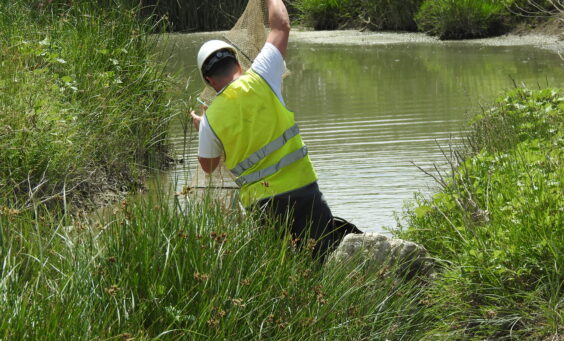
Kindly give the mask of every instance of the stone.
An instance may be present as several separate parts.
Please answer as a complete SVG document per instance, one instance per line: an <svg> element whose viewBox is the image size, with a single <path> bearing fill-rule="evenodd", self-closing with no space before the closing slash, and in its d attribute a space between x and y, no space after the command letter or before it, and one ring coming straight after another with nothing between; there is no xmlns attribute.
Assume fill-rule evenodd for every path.
<svg viewBox="0 0 564 341"><path fill-rule="evenodd" d="M349 261L355 261L362 262L372 270L382 269L386 267L390 268L396 266L400 275L406 275L411 278L416 274L422 274L429 275L434 272L434 266L432 261L424 247L415 243L377 233L364 233L362 234L348 234L342 241L333 253L329 255L328 263L341 263Z"/></svg>

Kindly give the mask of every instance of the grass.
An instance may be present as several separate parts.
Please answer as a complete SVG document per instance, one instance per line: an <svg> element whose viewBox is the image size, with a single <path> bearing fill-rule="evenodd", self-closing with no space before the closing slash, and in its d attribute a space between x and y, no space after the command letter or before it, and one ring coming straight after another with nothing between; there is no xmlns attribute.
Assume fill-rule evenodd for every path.
<svg viewBox="0 0 564 341"><path fill-rule="evenodd" d="M416 26L413 18L422 0L399 1L391 0L379 0L375 1L367 0L297 0L291 3L300 14L300 20L305 24L313 27L316 29L333 29L349 27L360 27L373 30L415 30Z"/></svg>
<svg viewBox="0 0 564 341"><path fill-rule="evenodd" d="M418 30L443 39L463 39L493 36L505 33L525 21L535 21L530 18L539 17L547 18L562 14L562 7L557 1L513 0L412 0L408 1L384 0L294 0L291 5L296 8L302 23L315 29L359 28L373 30L401 30L414 31Z"/></svg>
<svg viewBox="0 0 564 341"><path fill-rule="evenodd" d="M173 31L191 32L200 31L207 31L228 30L233 26L243 12L246 6L248 1L242 0L217 0L209 1L187 0L183 1L171 0L142 0L143 9L142 13L147 16L156 15L157 19L165 17L170 24L169 29Z"/></svg>
<svg viewBox="0 0 564 341"><path fill-rule="evenodd" d="M308 249L297 250L289 238L281 239L277 226L261 226L251 217L235 213L227 215L211 201L197 202L175 200L170 206L170 198L163 195L125 202L100 223L68 219L59 221L51 219L28 224L34 218L21 214L3 214L0 218L2 261L0 277L0 339L44 338L49 339L79 339L131 337L142 339L224 339L398 339L417 334L424 326L421 311L421 290L417 281L409 281L390 275L385 271L365 272L362 263L334 265L324 269L313 259Z"/></svg>
<svg viewBox="0 0 564 341"><path fill-rule="evenodd" d="M274 223L263 224L252 214L225 211L209 197L200 202L162 191L123 202L102 216L69 214L77 199L107 188L131 187L162 150L167 119L175 112L166 99L167 80L151 60L149 32L154 28L138 21L138 11L118 4L103 11L87 2L39 2L33 5L24 2L0 3L1 46L0 91L0 310L0 339L383 339L557 339L563 332L562 300L564 239L562 208L564 93L556 89L536 90L516 89L507 93L474 120L466 149L452 152L452 174L434 174L443 189L431 198L418 196L414 206L406 210L407 224L396 235L423 244L442 266L435 279L401 278L394 269L375 269L355 258L348 263L323 265L313 260L307 247L301 249Z"/></svg>
<svg viewBox="0 0 564 341"><path fill-rule="evenodd" d="M173 114L166 97L167 80L151 59L152 42L147 33L154 29L138 19L136 9L113 3L113 7L103 8L86 1L74 1L71 6L62 1L48 2L13 1L0 3L0 52L2 63L0 70L0 190L0 205L27 209L38 203L55 202L66 207L69 202L108 190L117 191L139 186L145 167L157 167L165 150L167 119Z"/></svg>
<svg viewBox="0 0 564 341"><path fill-rule="evenodd" d="M498 35L507 31L509 26L507 22L510 14L507 7L509 5L503 1L497 0L428 0L424 2L416 16L415 19L420 30L436 36L442 39L456 39L475 38Z"/></svg>
<svg viewBox="0 0 564 341"><path fill-rule="evenodd" d="M399 236L422 244L435 256L449 263L430 295L436 303L433 309L441 323L436 326L435 333L454 338L503 338L507 337L536 339L555 338L563 332L562 297L564 255L564 230L562 226L562 202L563 157L564 99L562 90L549 89L534 91L516 88L499 99L495 107L478 116L474 122L466 153L453 152L453 163L459 164L451 176L434 175L442 186L442 191L430 198L417 197L417 206L407 211L408 224Z"/></svg>
<svg viewBox="0 0 564 341"><path fill-rule="evenodd" d="M227 212L209 197L199 200L162 191L124 201L102 216L76 216L53 214L53 207L37 206L41 213L0 208L0 315L0 339L94 339L184 339L486 339L555 339L562 333L562 257L564 253L561 204L563 103L562 90L514 90L504 95L493 108L476 117L466 150L453 152L459 165L450 176L435 175L444 188L430 199L419 196L415 206L406 211L407 225L396 233L403 238L422 243L441 266L435 279L406 279L390 268L375 269L357 258L345 263L322 265L312 259L309 247L299 249L277 224L259 222L254 213Z"/></svg>

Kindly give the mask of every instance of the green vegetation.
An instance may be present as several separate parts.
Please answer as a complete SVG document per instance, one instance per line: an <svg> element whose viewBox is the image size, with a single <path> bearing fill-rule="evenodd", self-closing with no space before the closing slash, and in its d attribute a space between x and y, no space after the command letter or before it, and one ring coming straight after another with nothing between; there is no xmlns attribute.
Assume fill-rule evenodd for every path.
<svg viewBox="0 0 564 341"><path fill-rule="evenodd" d="M428 0L423 3L415 18L420 30L439 37L442 39L458 39L497 35L506 31L508 26L505 22L509 16L506 5L503 1L495 0Z"/></svg>
<svg viewBox="0 0 564 341"><path fill-rule="evenodd" d="M460 165L450 177L436 176L444 189L432 198L418 197L416 207L408 211L409 221L405 230L399 233L401 237L421 243L434 255L446 261L445 269L429 293L431 301L435 302L431 310L440 322L428 331L459 339L501 337L545 339L562 333L562 286L564 282L564 238L562 202L564 110L564 92L551 89L534 91L515 89L500 99L494 108L479 115L473 125L473 133L469 140L469 154L465 156L455 153Z"/></svg>
<svg viewBox="0 0 564 341"><path fill-rule="evenodd" d="M205 1L197 0L186 0L182 1L174 0L142 0L143 8L142 13L146 16L156 15L157 18L166 18L170 25L169 29L173 31L191 32L200 31L207 31L228 30L233 26L243 12L248 2L247 0L209 0Z"/></svg>
<svg viewBox="0 0 564 341"><path fill-rule="evenodd" d="M364 27L373 30L414 30L416 26L413 18L423 0L397 1L391 0L297 0L292 3L298 11L301 19L304 24L309 25L317 29L334 29L348 27Z"/></svg>
<svg viewBox="0 0 564 341"><path fill-rule="evenodd" d="M128 189L140 182L142 167L163 164L158 158L163 155L167 118L172 115L165 96L166 81L152 61L150 49L154 43L148 34L153 28L138 20L137 11L115 3L109 7L98 7L89 1L74 1L69 5L62 1L14 1L0 4L0 133L0 205L24 210L38 203L56 202L66 206L67 202L89 196L94 192Z"/></svg>
<svg viewBox="0 0 564 341"><path fill-rule="evenodd" d="M419 195L414 206L406 210L407 224L396 235L423 244L439 262L440 270L435 278L402 278L391 268L375 270L355 259L346 264L321 264L311 259L311 243L300 249L273 224L259 224L252 214L225 211L209 198L199 202L179 195L172 200L166 190L127 201L101 217L72 216L66 209L94 192L133 187L142 177L142 168L161 164L167 120L175 112L166 99L167 81L151 60L152 28L139 20L138 10L115 3L103 10L87 1L17 2L0 4L0 208L0 339L183 339L491 339L495 338L554 339L563 334L562 300L564 239L562 200L564 121L564 91L551 89L532 91L518 88L505 94L491 110L484 111L473 123L466 150L452 153L452 175L435 175L443 190L429 199ZM328 65L339 62L327 57L321 61Z"/></svg>
<svg viewBox="0 0 564 341"><path fill-rule="evenodd" d="M8 209L0 208L0 315L0 338L91 339L95 338L232 339L488 339L495 338L546 339L562 334L563 236L561 191L564 112L563 92L551 89L536 91L517 89L506 94L495 107L476 118L465 156L457 153L460 164L451 177L437 177L444 189L431 198L418 197L417 205L407 211L408 225L396 234L423 244L440 263L440 272L431 280L401 278L391 268L375 270L358 261L323 266L311 259L310 248L297 249L288 235L281 239L280 226L259 224L252 214L244 216L237 212L227 212L209 198L197 202L180 194L172 200L165 190L125 202L99 219L76 218Z"/></svg>
<svg viewBox="0 0 564 341"><path fill-rule="evenodd" d="M406 1L386 0L296 0L292 3L300 14L299 17L303 23L316 29L359 28L374 30L405 30L412 31L419 30L437 36L441 39L456 39L473 38L498 35L505 33L520 22L526 21L535 16L548 17L562 11L562 7L554 1L548 0L541 1L527 0L412 0Z"/></svg>
<svg viewBox="0 0 564 341"><path fill-rule="evenodd" d="M461 39L500 35L522 22L535 23L540 16L545 18L562 14L562 5L556 0L373 0L284 0L293 21L320 30L330 30L348 28L379 30L422 31L446 39ZM245 0L182 1L172 0L142 0L140 14L144 17L167 23L168 31L192 32L226 30L233 26L243 12L247 4ZM121 0L121 2L134 4L139 2L129 0ZM114 7L113 1L108 1L107 6Z"/></svg>
<svg viewBox="0 0 564 341"><path fill-rule="evenodd" d="M0 216L0 248L1 252L0 281L0 339L100 339L123 337L177 339L359 339L397 339L415 335L425 327L420 308L421 292L416 281L406 281L391 275L391 269L374 272L365 271L362 264L347 266L335 265L323 271L318 263L314 262L308 249L297 250L290 239L281 240L276 226L259 226L252 218L223 212L219 205L209 201L199 203L175 201L171 206L169 195L125 203L101 223L66 220L38 221L32 226L27 215L5 213Z"/></svg>

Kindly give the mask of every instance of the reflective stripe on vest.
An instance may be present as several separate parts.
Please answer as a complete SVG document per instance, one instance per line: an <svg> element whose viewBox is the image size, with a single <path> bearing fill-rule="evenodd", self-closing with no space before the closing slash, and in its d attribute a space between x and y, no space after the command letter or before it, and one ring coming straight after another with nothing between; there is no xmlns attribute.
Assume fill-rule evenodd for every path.
<svg viewBox="0 0 564 341"><path fill-rule="evenodd" d="M238 178L234 181L240 186L241 186L259 181L266 177L275 173L282 168L291 164L305 157L308 153L307 146L303 146L303 147L285 156L277 163L264 169L260 170Z"/></svg>
<svg viewBox="0 0 564 341"><path fill-rule="evenodd" d="M246 159L241 162L235 167L230 171L238 178L242 173L256 164L269 155L282 147L289 140L293 137L299 134L299 129L296 123L293 126L286 130L283 134L260 149L252 154ZM248 181L246 183L255 182L253 181Z"/></svg>

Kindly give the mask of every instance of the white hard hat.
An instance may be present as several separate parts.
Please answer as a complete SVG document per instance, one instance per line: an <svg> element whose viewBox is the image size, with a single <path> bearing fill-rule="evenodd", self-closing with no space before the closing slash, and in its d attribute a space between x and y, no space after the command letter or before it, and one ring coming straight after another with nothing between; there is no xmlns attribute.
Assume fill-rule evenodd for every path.
<svg viewBox="0 0 564 341"><path fill-rule="evenodd" d="M230 50L236 56L237 52L235 48L231 45L226 42L219 40L210 40L203 44L200 49L197 56L197 61L199 72L204 82L204 83L208 84L204 76L203 67L206 60L212 55L216 52L221 50L226 49Z"/></svg>

